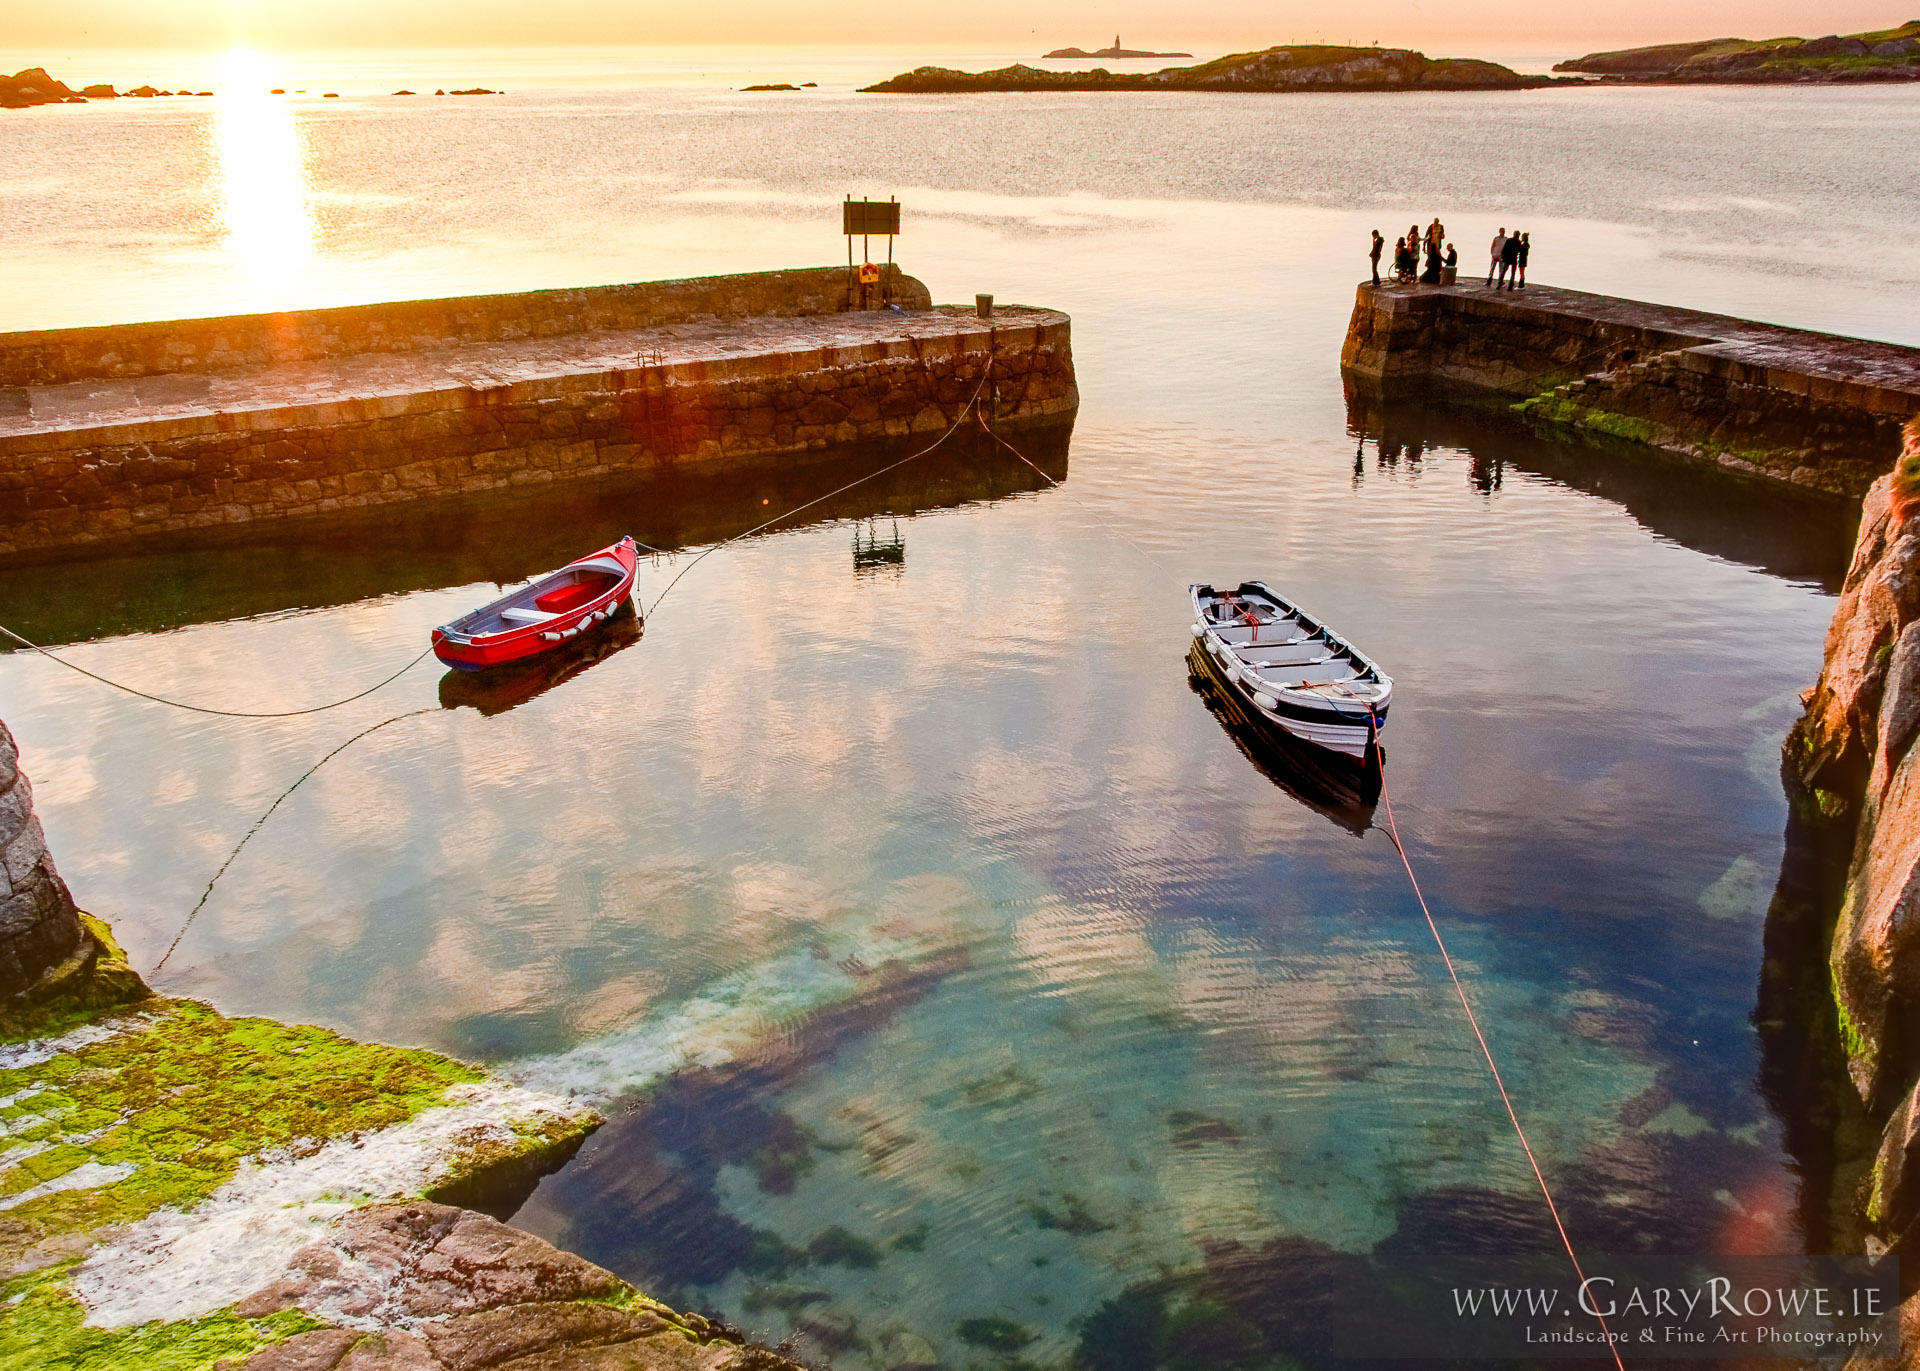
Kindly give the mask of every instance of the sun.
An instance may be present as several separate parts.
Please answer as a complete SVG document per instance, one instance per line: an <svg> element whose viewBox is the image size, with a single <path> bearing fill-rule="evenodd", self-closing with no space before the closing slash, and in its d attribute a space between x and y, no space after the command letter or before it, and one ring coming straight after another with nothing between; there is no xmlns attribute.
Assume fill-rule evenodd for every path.
<svg viewBox="0 0 1920 1371"><path fill-rule="evenodd" d="M275 73L267 57L244 46L226 53L212 133L225 244L268 305L289 303L317 251L317 231L307 177L305 143L293 111L284 98L268 94Z"/></svg>

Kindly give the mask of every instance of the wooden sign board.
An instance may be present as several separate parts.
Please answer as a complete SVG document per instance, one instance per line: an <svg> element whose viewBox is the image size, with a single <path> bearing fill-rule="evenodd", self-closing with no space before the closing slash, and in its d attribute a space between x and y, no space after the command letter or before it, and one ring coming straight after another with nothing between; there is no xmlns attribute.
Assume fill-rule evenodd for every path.
<svg viewBox="0 0 1920 1371"><path fill-rule="evenodd" d="M881 202L846 200L843 204L843 234L850 236L863 236L898 235L900 231L900 205L897 201Z"/></svg>

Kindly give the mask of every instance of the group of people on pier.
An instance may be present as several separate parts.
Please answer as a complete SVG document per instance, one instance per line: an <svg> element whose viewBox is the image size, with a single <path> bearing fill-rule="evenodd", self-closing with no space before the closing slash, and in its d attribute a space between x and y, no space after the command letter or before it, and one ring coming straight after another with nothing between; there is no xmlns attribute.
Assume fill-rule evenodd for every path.
<svg viewBox="0 0 1920 1371"><path fill-rule="evenodd" d="M1458 255L1452 244L1446 241L1444 224L1436 217L1424 233L1415 225L1410 226L1407 234L1396 241L1392 270L1395 281L1404 284L1421 283L1440 284L1457 269ZM1372 231L1371 259L1373 284L1381 285L1380 266L1385 240L1377 229ZM1422 251L1426 254L1424 271L1421 264Z"/></svg>
<svg viewBox="0 0 1920 1371"><path fill-rule="evenodd" d="M1457 273L1458 252L1446 238L1446 229L1437 216L1423 233L1415 224L1395 242L1391 276L1397 284L1452 284ZM1496 288L1524 288L1531 235L1517 230L1510 235L1502 225L1491 242L1489 271L1486 284ZM1382 284L1381 263L1386 241L1378 229L1372 231L1370 258L1374 286Z"/></svg>
<svg viewBox="0 0 1920 1371"><path fill-rule="evenodd" d="M1517 230L1509 236L1503 225L1497 232L1490 244L1490 264L1487 285L1497 288L1524 288L1526 267L1530 244L1530 234Z"/></svg>

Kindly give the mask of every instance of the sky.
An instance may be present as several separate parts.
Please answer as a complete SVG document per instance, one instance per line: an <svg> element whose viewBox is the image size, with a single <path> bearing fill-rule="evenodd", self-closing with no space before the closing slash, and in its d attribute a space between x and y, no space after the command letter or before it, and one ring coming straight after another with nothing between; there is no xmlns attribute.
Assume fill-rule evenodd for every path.
<svg viewBox="0 0 1920 1371"><path fill-rule="evenodd" d="M1203 0L1178 7L1148 0L1066 0L1040 7L1027 0L897 0L890 4L796 5L790 0L710 0L698 5L652 0L341 0L0 0L0 49L58 54L78 49L192 50L243 45L279 51L409 47L448 48L605 45L802 46L894 51L995 52L1107 44L1118 30L1129 46L1188 50L1204 56L1289 42L1381 43L1448 55L1522 47L1578 53L1604 48L1717 36L1815 35L1897 26L1920 1L1895 5L1772 0L1735 7L1703 0L1621 0L1605 5L1571 6L1528 0L1369 0Z"/></svg>

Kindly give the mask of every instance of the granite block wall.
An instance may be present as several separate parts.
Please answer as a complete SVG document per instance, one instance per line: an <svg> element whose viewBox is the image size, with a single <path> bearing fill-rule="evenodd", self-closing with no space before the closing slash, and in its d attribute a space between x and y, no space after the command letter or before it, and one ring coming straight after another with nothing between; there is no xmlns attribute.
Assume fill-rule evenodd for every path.
<svg viewBox="0 0 1920 1371"><path fill-rule="evenodd" d="M1005 432L1070 420L1078 404L1066 316L1018 309L936 338L897 337L864 344L578 373L483 388L462 385L398 395L21 434L0 441L0 555L31 553L577 479L679 467L727 468L793 462L849 444L929 441L953 423L992 367L983 405Z"/></svg>
<svg viewBox="0 0 1920 1371"><path fill-rule="evenodd" d="M308 311L0 334L0 399L5 388L61 384L77 380L194 372L380 352L408 352L446 347L449 343L549 337L590 331L650 328L705 319L833 314L849 308L849 289L845 268L826 267L572 289L384 303ZM885 284L889 298L908 310L931 307L926 286L895 268Z"/></svg>
<svg viewBox="0 0 1920 1371"><path fill-rule="evenodd" d="M1415 385L1471 395L1505 397L1531 425L1634 442L1750 476L1856 497L1893 465L1904 421L1920 409L1920 351L1569 292L1505 293L1378 289L1361 286L1343 349L1342 367L1348 378L1384 388Z"/></svg>

